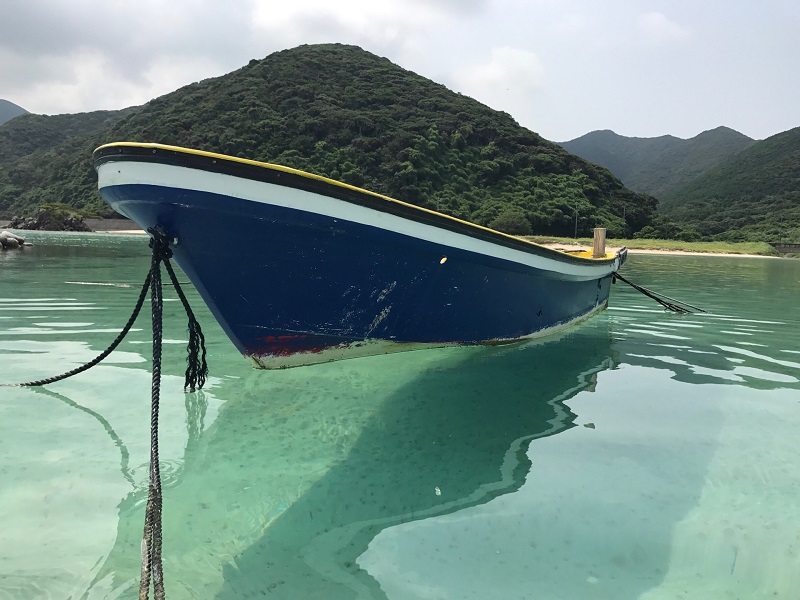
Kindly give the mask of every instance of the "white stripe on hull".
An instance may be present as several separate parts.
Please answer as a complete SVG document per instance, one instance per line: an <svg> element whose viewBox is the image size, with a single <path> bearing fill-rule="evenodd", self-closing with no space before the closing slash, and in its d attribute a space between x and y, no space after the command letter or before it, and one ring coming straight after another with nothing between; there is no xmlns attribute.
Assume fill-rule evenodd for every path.
<svg viewBox="0 0 800 600"><path fill-rule="evenodd" d="M543 275L556 279L583 280L599 279L615 271L620 266L618 257L613 263L591 264L580 264L532 254L452 231L346 201L303 190L199 169L154 163L121 160L117 161L110 160L98 166L99 188L120 185L151 185L210 193L317 214L394 232L411 237L523 265L544 271Z"/></svg>

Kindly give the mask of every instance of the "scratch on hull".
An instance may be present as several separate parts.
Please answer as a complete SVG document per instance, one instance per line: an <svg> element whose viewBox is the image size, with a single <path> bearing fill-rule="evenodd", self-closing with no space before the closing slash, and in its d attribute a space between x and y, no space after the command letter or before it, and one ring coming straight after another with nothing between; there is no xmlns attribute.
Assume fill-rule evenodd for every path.
<svg viewBox="0 0 800 600"><path fill-rule="evenodd" d="M256 368L268 370L282 369L319 364L341 360L410 351L463 346L494 346L514 344L554 335L587 319L607 307L607 300L578 318L543 329L522 337L502 339L499 338L472 343L456 342L399 342L390 340L370 339L317 349L287 354L246 355Z"/></svg>

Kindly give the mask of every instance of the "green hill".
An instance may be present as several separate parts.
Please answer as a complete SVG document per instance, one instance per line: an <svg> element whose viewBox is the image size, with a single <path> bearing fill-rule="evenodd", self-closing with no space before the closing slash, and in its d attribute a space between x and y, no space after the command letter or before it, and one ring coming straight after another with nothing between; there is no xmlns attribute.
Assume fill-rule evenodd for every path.
<svg viewBox="0 0 800 600"><path fill-rule="evenodd" d="M105 130L124 117L134 112L136 108L114 111L98 111L86 113L56 115L52 116L32 114L26 114L0 127L0 165L4 165L39 151L53 148L73 137L89 135Z"/></svg>
<svg viewBox="0 0 800 600"><path fill-rule="evenodd" d="M754 143L752 139L727 127L718 127L686 140L668 135L651 138L638 138L621 136L609 130L595 131L561 144L568 151L607 168L624 182L630 189L655 196L659 198L668 195Z"/></svg>
<svg viewBox="0 0 800 600"><path fill-rule="evenodd" d="M100 202L90 156L93 147L111 141L148 141L187 146L296 167L514 233L573 234L576 210L579 234L588 234L593 225L607 226L610 236L636 231L648 223L656 208L656 199L630 191L606 169L592 165L522 127L510 117L354 46L330 44L300 47L276 53L219 78L204 80L153 100L122 119L98 130L73 136L0 165L0 216L31 211L40 203L63 202L82 209L103 213L109 210Z"/></svg>
<svg viewBox="0 0 800 600"><path fill-rule="evenodd" d="M664 197L661 204L661 211L677 223L693 225L701 235L729 241L774 241L783 240L800 242L800 126L758 142L676 191Z"/></svg>
<svg viewBox="0 0 800 600"><path fill-rule="evenodd" d="M0 98L0 125L20 115L26 114L28 111L17 105L9 101Z"/></svg>

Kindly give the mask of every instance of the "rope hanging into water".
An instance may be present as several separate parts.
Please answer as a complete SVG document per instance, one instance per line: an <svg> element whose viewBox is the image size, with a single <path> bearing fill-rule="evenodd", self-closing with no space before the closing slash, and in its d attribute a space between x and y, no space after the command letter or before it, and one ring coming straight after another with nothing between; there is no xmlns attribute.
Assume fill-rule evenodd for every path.
<svg viewBox="0 0 800 600"><path fill-rule="evenodd" d="M109 355L120 344L132 327L138 315L143 304L149 288L151 279L151 272L148 273L134 309L128 321L115 340L99 355L87 363L60 375L50 377L45 379L13 384L2 384L6 387L37 387L42 386L66 379L73 376L88 370L99 363Z"/></svg>
<svg viewBox="0 0 800 600"><path fill-rule="evenodd" d="M707 311L687 303L659 293L634 283L625 278L617 272L612 273L612 284L618 280L622 281L641 293L646 296L654 300L660 304L667 310L682 314L690 314L694 311L705 313Z"/></svg>
<svg viewBox="0 0 800 600"><path fill-rule="evenodd" d="M17 387L36 387L59 381L86 371L106 358L121 342L130 330L142 307L148 291L150 291L152 314L153 356L151 395L151 440L148 492L142 544L142 564L139 594L140 600L148 600L152 578L153 596L155 600L164 600L165 596L161 555L162 545L162 489L159 463L158 434L162 346L163 296L161 269L162 262L187 314L189 335L187 365L185 374L184 391L194 392L205 384L208 372L204 339L200 326L191 309L170 262L171 255L170 240L160 228L148 228L152 252L151 265L133 311L125 326L108 348L88 363L57 376L29 382L5 385Z"/></svg>
<svg viewBox="0 0 800 600"><path fill-rule="evenodd" d="M182 303L188 318L188 326L189 338L187 348L187 368L185 374L184 390L188 389L191 393L204 386L208 372L206 357L205 339L199 323L196 319L169 260L163 260L166 269L174 288Z"/></svg>
<svg viewBox="0 0 800 600"><path fill-rule="evenodd" d="M160 394L163 301L160 263L172 257L166 238L161 235L155 235L154 230L147 230L154 235L149 244L153 250L150 274L153 344L151 402L151 444L148 495L142 543L142 562L139 595L140 600L149 599L150 581L152 575L154 599L163 600L165 596L161 555L162 545L162 495L158 445L158 425Z"/></svg>
<svg viewBox="0 0 800 600"><path fill-rule="evenodd" d="M153 236L150 241L154 258L157 252L161 257L157 262L151 263L151 268L146 277L132 313L124 327L108 347L96 357L90 361L65 373L43 379L11 384L0 384L0 387L38 387L57 382L81 373L97 365L114 351L130 331L139 314L151 285L154 270L159 271L159 287L160 285L160 264L163 263L186 312L188 319L189 340L187 347L187 368L185 372L184 389L192 392L204 386L208 372L204 336L178 280L170 261L172 253L169 247L169 239L158 229L149 228L147 231ZM157 238L159 243L153 243Z"/></svg>
<svg viewBox="0 0 800 600"><path fill-rule="evenodd" d="M158 432L162 346L163 296L160 264L163 263L188 316L189 344L184 388L192 392L203 387L208 373L204 338L199 323L196 319L182 290L169 260L172 256L169 239L159 228L148 228L151 235L150 245L153 250L149 277L152 314L153 352L151 399L151 448L148 493L142 543L142 564L139 595L140 600L148 600L152 578L154 600L165 600L162 560L162 489L159 463Z"/></svg>

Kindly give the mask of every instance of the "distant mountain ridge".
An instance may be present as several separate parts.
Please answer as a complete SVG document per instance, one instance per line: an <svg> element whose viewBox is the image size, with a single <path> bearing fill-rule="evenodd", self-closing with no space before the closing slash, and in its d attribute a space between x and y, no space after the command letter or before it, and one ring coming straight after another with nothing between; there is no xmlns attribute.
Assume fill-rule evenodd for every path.
<svg viewBox="0 0 800 600"><path fill-rule="evenodd" d="M0 99L0 125L13 118L28 113L28 111L21 107L5 99Z"/></svg>
<svg viewBox="0 0 800 600"><path fill-rule="evenodd" d="M732 241L751 240L800 242L800 126L754 144L664 197L660 202L660 212L677 223L690 224L704 237L715 237Z"/></svg>
<svg viewBox="0 0 800 600"><path fill-rule="evenodd" d="M648 138L626 137L609 130L594 131L575 139L561 144L568 151L594 163L604 166L623 181L630 189L660 198L668 195L755 143L753 139L727 127L716 127L689 139L683 139L670 135Z"/></svg>
<svg viewBox="0 0 800 600"><path fill-rule="evenodd" d="M675 238L688 240L715 239L729 241L800 241L800 127L757 141L726 127L718 127L687 140L668 135L654 138L627 138L608 130L592 132L562 145L567 150L608 168L630 188L659 198L658 216L637 234L642 237Z"/></svg>

